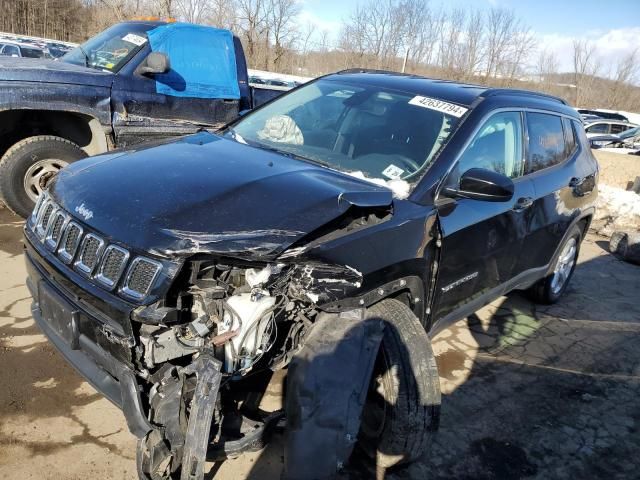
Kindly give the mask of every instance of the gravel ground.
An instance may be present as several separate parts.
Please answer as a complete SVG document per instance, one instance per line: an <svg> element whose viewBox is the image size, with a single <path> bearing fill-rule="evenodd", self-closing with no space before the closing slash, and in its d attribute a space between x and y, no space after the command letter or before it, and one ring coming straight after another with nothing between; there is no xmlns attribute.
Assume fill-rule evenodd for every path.
<svg viewBox="0 0 640 480"><path fill-rule="evenodd" d="M596 149L591 151L593 152L600 166L600 183L615 187L621 188L626 190L628 182L632 182L638 176L640 176L640 156L624 154L617 152Z"/></svg>
<svg viewBox="0 0 640 480"><path fill-rule="evenodd" d="M604 250L605 243L597 236L586 237L575 276L567 295L554 307L536 307L519 294L504 297L434 338L444 395L440 430L434 439L431 454L417 464L393 474L389 478L488 479L640 478L640 337L640 267L621 262ZM38 331L31 318L20 239L22 222L0 209L0 438L0 479L135 479L135 442L118 410L83 381ZM265 451L211 466L208 479L278 479L282 463L282 438L278 435ZM280 401L276 386L266 398L275 405Z"/></svg>

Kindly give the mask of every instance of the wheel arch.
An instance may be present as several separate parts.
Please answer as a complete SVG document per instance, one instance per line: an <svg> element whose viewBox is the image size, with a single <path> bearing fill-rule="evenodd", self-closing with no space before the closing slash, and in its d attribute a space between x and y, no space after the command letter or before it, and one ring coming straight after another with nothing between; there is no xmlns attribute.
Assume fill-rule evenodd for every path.
<svg viewBox="0 0 640 480"><path fill-rule="evenodd" d="M88 155L94 155L106 152L111 149L113 144L109 133L100 122L98 118L88 113L64 110L30 109L5 109L0 112L0 157L13 145L28 137L40 135L51 135L60 137L75 143Z"/></svg>

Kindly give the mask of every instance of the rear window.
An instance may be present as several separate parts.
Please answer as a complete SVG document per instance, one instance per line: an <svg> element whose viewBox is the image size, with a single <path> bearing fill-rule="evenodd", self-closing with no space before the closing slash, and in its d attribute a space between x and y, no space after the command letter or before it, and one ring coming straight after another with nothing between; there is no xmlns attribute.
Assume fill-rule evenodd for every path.
<svg viewBox="0 0 640 480"><path fill-rule="evenodd" d="M532 173L542 169L550 167L563 161L566 157L566 151L565 140L561 117L555 115L538 113L527 113L527 128L529 137L527 167L527 173Z"/></svg>

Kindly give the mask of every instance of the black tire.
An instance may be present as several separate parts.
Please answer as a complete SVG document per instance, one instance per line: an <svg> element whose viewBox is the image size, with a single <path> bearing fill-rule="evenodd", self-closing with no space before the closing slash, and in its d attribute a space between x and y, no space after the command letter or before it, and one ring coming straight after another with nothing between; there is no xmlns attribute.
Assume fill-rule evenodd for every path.
<svg viewBox="0 0 640 480"><path fill-rule="evenodd" d="M367 317L381 318L385 321L386 327L364 410L357 444L352 459L360 468L367 465L367 470L383 471L392 466L409 463L421 457L428 449L429 442L438 425L441 396L437 366L428 335L412 311L404 303L390 299L381 302L368 309Z"/></svg>
<svg viewBox="0 0 640 480"><path fill-rule="evenodd" d="M580 224L572 227L559 247L552 261L553 266L550 273L527 290L527 294L531 300L537 303L549 305L557 302L566 290L569 284L576 266L583 235L583 231ZM565 248L570 242L575 242L575 251L573 263L567 275L559 289L554 288L554 279L557 266L562 257L562 253Z"/></svg>
<svg viewBox="0 0 640 480"><path fill-rule="evenodd" d="M44 135L25 138L9 148L0 161L0 197L11 211L24 218L28 217L34 207L34 202L28 194L25 188L25 176L31 167L39 161L53 159L69 164L87 156L85 152L75 143L60 137Z"/></svg>

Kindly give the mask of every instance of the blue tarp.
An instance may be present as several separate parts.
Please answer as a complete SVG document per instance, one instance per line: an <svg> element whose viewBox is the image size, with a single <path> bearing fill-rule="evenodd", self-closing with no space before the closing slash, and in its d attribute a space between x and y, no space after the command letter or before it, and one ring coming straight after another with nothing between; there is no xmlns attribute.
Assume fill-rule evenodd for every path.
<svg viewBox="0 0 640 480"><path fill-rule="evenodd" d="M180 97L234 99L240 99L240 94L237 76L235 52L232 33L226 30L184 23L174 23L157 27L147 33L152 51L166 53L170 58L171 69L168 73L155 76L157 93Z"/></svg>

